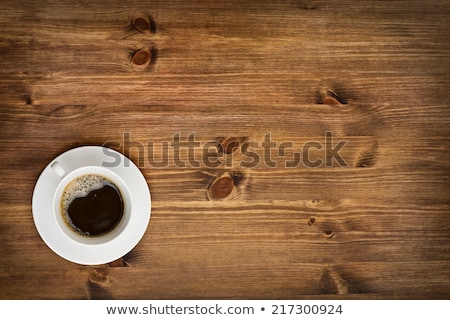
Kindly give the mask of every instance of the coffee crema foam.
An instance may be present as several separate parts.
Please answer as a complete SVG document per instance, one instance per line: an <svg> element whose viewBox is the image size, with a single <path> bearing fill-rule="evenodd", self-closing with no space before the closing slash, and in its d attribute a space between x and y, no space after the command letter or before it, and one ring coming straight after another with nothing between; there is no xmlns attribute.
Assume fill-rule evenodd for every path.
<svg viewBox="0 0 450 320"><path fill-rule="evenodd" d="M90 234L83 230L77 227L72 221L69 214L69 208L72 203L77 199L86 197L95 191L103 188L107 186L111 187L116 190L119 195L121 201L122 201L119 189L115 185L112 181L107 178L100 175L92 174L87 174L78 177L71 181L66 187L62 195L60 203L61 211L64 221L75 232L80 235L85 236L91 236Z"/></svg>

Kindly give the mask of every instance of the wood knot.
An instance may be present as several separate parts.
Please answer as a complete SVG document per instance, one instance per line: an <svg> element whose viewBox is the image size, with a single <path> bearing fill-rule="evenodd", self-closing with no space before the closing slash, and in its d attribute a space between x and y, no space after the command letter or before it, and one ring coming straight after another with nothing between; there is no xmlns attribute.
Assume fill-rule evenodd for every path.
<svg viewBox="0 0 450 320"><path fill-rule="evenodd" d="M229 175L225 175L220 177L213 180L208 189L208 194L210 199L215 200L219 200L224 199L230 196L233 192L235 188L235 183L234 179L230 176Z"/></svg>
<svg viewBox="0 0 450 320"><path fill-rule="evenodd" d="M136 51L132 54L131 61L133 65L140 67L146 67L150 62L152 58L152 52L148 48L144 48Z"/></svg>
<svg viewBox="0 0 450 320"><path fill-rule="evenodd" d="M107 268L105 267L100 267L96 268L93 268L88 271L88 280L90 283L101 284L105 284L110 282L110 280L107 274Z"/></svg>
<svg viewBox="0 0 450 320"><path fill-rule="evenodd" d="M327 230L323 232L324 235L329 239L330 239L334 238L335 234L334 232L330 230Z"/></svg>
<svg viewBox="0 0 450 320"><path fill-rule="evenodd" d="M378 142L374 142L371 147L370 146L367 150L363 150L358 156L358 158L356 162L356 167L359 168L365 168L372 167L376 164L376 160L378 152L377 153L378 147Z"/></svg>
<svg viewBox="0 0 450 320"><path fill-rule="evenodd" d="M31 105L33 104L33 100L31 96L27 96L26 95L25 100L26 105Z"/></svg>
<svg viewBox="0 0 450 320"><path fill-rule="evenodd" d="M314 217L310 217L308 221L308 225L311 226L316 224L317 222L315 217L313 216Z"/></svg>
<svg viewBox="0 0 450 320"><path fill-rule="evenodd" d="M324 294L347 294L351 292L348 284L341 274L340 274L335 270L331 268L326 268L322 273L320 281L321 292Z"/></svg>
<svg viewBox="0 0 450 320"><path fill-rule="evenodd" d="M245 195L245 191L248 186L249 178L244 172L238 171L232 171L224 172L222 171L214 175L208 186L206 190L206 195L208 200L226 200L235 199L236 197ZM207 175L211 177L211 173Z"/></svg>
<svg viewBox="0 0 450 320"><path fill-rule="evenodd" d="M132 27L136 30L142 33L150 32L155 34L156 30L156 25L154 21L149 15L144 14L140 14L133 17L131 23Z"/></svg>
<svg viewBox="0 0 450 320"><path fill-rule="evenodd" d="M231 154L239 150L240 150L241 146L244 142L248 140L248 138L244 137L220 137L218 141L218 150L220 154Z"/></svg>
<svg viewBox="0 0 450 320"><path fill-rule="evenodd" d="M318 99L317 103L319 104L334 105L342 105L347 104L347 101L338 95L337 93L330 89L324 89L320 90Z"/></svg>

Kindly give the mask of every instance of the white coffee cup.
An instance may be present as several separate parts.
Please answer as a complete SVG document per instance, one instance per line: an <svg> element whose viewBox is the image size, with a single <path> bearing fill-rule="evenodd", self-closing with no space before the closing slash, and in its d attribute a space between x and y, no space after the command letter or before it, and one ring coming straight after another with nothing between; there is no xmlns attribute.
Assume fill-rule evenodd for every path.
<svg viewBox="0 0 450 320"><path fill-rule="evenodd" d="M150 220L151 210L151 197L146 179L135 164L119 152L101 146L84 146L69 150L59 155L46 166L37 180L32 199L33 218L38 232L42 239L53 252L70 261L85 265L92 265L108 263L124 256L136 246L145 234ZM102 234L93 236L81 234L74 229L63 215L61 207L61 198L68 185L77 178L87 175L101 176L108 184L112 183L121 194L123 206L123 215L117 225L111 230ZM75 198L81 195L76 194Z"/></svg>
<svg viewBox="0 0 450 320"><path fill-rule="evenodd" d="M118 237L127 227L132 210L132 203L130 195L130 191L128 187L121 177L109 169L101 166L85 166L68 172L56 161L51 164L51 168L61 179L54 193L52 204L52 213L57 225L65 236L72 241L85 245L98 245L112 241ZM68 225L64 218L64 212L62 212L61 204L63 193L68 185L74 181L75 179L85 175L94 175L103 177L112 182L118 189L121 195L124 204L123 215L118 225L108 232L99 236L84 236L76 232L72 227Z"/></svg>

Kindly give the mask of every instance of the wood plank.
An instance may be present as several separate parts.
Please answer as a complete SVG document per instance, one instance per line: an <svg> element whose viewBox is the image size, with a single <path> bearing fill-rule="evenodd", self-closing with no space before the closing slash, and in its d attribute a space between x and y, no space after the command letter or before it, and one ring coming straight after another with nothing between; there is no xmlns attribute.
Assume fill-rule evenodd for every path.
<svg viewBox="0 0 450 320"><path fill-rule="evenodd" d="M235 298L248 299L270 299L275 296L285 299L310 299L315 296L324 299L371 299L381 296L393 298L414 299L422 297L448 299L449 288L445 281L449 275L445 263L439 262L419 263L420 273L408 263L349 263L333 265L327 264L293 264L292 269L280 268L267 268L262 264L234 267L228 265L216 268L206 267L201 265L193 266L188 265L162 269L157 271L139 267L118 268L105 266L82 268L63 273L57 269L49 269L38 271L39 277L35 277L35 272L25 269L18 271L9 270L1 274L0 281L13 288L15 297L55 299L67 298L76 299L134 299L144 296L150 299L202 299L206 298L221 299ZM396 286L398 279L402 279L400 288ZM133 291L125 289L133 284ZM134 280L146 278L146 282Z"/></svg>
<svg viewBox="0 0 450 320"><path fill-rule="evenodd" d="M227 264L227 260L232 257L232 261L256 261L263 255L266 262L274 266L285 263L300 262L307 257L307 261L317 263L325 263L331 260L340 263L348 262L391 261L431 261L448 259L448 206L424 209L419 206L398 207L393 213L391 206L360 206L353 203L341 203L329 200L314 200L291 202L239 202L233 205L225 202L157 202L153 204L151 223L145 237L132 254L134 262L138 265L154 260L156 255L164 264L180 264L211 259L218 265ZM14 204L2 208L2 211L11 213L3 218L1 228L10 232L1 234L0 239L7 245L1 250L4 262L8 265L20 262L24 266L62 264L62 260L55 255L39 240L30 215L20 214L24 210ZM42 253L41 258L27 261L27 256L37 249ZM69 263L65 267L73 267Z"/></svg>

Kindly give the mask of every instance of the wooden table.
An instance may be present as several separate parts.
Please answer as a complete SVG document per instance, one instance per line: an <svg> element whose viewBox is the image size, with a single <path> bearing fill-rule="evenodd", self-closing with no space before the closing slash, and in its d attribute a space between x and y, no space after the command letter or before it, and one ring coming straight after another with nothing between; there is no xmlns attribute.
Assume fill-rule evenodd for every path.
<svg viewBox="0 0 450 320"><path fill-rule="evenodd" d="M431 299L450 298L450 157L448 140L450 132L450 3L446 1L236 1L24 1L2 0L0 4L0 187L0 299L325 299L354 298ZM151 222L141 242L126 256L108 265L86 266L71 263L54 254L39 237L32 218L31 198L34 186L43 168L61 152L83 145L106 145L123 153L139 166L148 183L152 197Z"/></svg>

